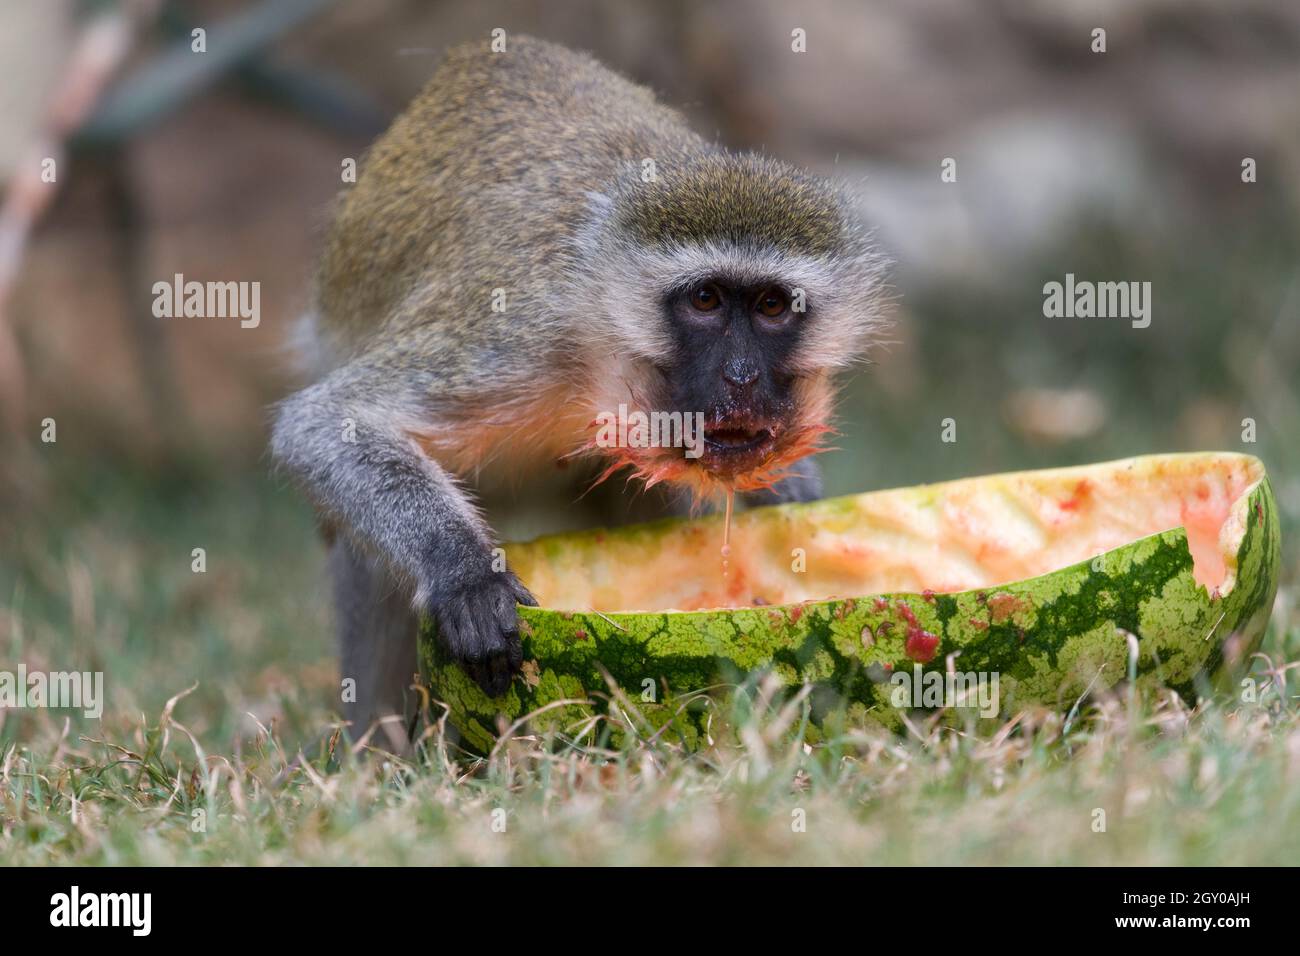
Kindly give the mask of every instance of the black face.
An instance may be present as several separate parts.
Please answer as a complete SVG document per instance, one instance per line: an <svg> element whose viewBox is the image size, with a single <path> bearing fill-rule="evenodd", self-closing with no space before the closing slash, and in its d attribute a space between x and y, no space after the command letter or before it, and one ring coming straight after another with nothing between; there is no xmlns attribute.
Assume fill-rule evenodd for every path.
<svg viewBox="0 0 1300 956"><path fill-rule="evenodd" d="M772 282L742 287L711 279L670 297L666 304L677 347L665 371L674 408L685 413L704 412L705 450L701 462L709 470L723 474L739 474L754 468L770 455L795 410L791 389L795 377L786 370L807 314L793 310L790 290Z"/></svg>

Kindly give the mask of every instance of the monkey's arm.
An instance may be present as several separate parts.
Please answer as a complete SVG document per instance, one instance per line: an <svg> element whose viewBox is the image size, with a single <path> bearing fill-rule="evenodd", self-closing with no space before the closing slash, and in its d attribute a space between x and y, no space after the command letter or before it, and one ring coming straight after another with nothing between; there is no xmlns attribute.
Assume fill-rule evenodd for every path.
<svg viewBox="0 0 1300 956"><path fill-rule="evenodd" d="M797 462L790 468L788 476L777 483L770 489L748 493L744 497L748 504L755 506L793 502L806 502L820 499L823 494L823 485L820 465L813 458L804 458Z"/></svg>
<svg viewBox="0 0 1300 956"><path fill-rule="evenodd" d="M403 427L429 422L426 392L411 391L409 369L399 372L363 356L279 404L273 428L272 453L279 464L301 482L322 512L339 524L359 546L378 555L408 587L417 612L432 614L447 649L492 697L504 692L521 659L515 602L536 603L511 571L493 571L490 531L454 478L427 455Z"/></svg>

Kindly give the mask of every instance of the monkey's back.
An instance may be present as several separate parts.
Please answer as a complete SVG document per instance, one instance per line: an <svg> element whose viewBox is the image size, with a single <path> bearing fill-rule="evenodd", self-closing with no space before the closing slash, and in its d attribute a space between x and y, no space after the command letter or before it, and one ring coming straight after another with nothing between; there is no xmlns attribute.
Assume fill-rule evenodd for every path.
<svg viewBox="0 0 1300 956"><path fill-rule="evenodd" d="M454 47L421 94L371 149L354 184L341 198L316 278L320 330L338 361L349 358L400 331L408 337L426 328L429 347L448 354L442 376L454 388L460 362L474 361L477 380L502 348L528 341L528 326L549 327L560 313L553 302L574 252L573 238L590 210L590 195L644 160L710 149L675 112L661 105L649 90L629 82L586 55L534 38L510 37L506 53L491 53L483 43ZM493 310L493 289L504 295L504 309Z"/></svg>

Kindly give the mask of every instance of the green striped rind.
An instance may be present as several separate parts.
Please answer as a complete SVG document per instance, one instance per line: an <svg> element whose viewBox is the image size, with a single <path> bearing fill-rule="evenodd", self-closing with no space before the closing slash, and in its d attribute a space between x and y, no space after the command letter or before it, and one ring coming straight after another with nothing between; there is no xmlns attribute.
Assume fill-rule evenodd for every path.
<svg viewBox="0 0 1300 956"><path fill-rule="evenodd" d="M1137 686L1162 684L1190 696L1201 682L1219 681L1259 645L1276 589L1280 559L1279 515L1267 477L1235 506L1244 512L1244 533L1237 553L1236 585L1224 596L1211 595L1194 582L1186 534L1181 528L1142 538L1082 563L998 588L927 596L905 593L779 606L691 612L599 614L521 607L525 671L502 698L490 699L441 653L431 627L421 635L421 661L434 697L448 705L450 718L468 744L486 751L503 725L561 700L591 701L554 706L529 720L531 728L572 731L610 698L603 668L647 721L692 745L701 733L700 711L682 696L768 667L789 684L814 684L814 738L820 729L871 723L898 726L901 712L890 703L891 672L916 666L906 651L909 613L920 628L940 638L927 670L944 670L946 655L961 652L954 665L959 671L998 673L1002 716L1031 704L1067 708L1090 687L1106 689L1125 677L1129 667L1126 631L1138 637Z"/></svg>

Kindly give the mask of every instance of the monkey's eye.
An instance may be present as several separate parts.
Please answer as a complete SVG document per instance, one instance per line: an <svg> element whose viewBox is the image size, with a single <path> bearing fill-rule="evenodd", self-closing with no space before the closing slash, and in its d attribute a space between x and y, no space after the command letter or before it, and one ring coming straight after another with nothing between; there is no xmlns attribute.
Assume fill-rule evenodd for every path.
<svg viewBox="0 0 1300 956"><path fill-rule="evenodd" d="M721 304L721 294L714 284L706 284L697 288L691 293L689 300L692 307L698 311L707 312L717 309Z"/></svg>
<svg viewBox="0 0 1300 956"><path fill-rule="evenodd" d="M756 310L764 316L771 318L780 318L789 308L789 300L783 289L773 285L760 294L755 303Z"/></svg>

